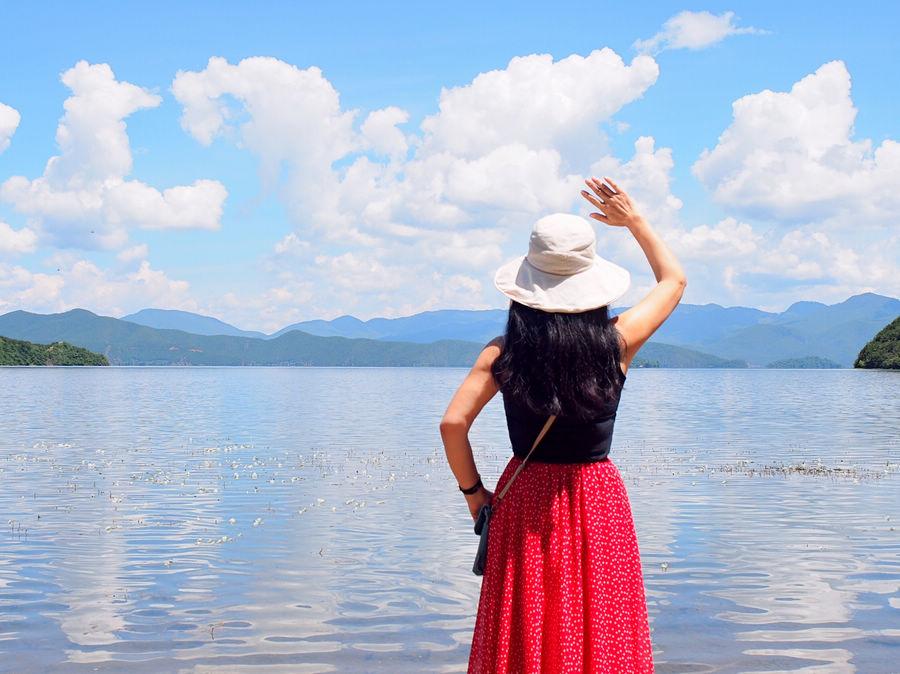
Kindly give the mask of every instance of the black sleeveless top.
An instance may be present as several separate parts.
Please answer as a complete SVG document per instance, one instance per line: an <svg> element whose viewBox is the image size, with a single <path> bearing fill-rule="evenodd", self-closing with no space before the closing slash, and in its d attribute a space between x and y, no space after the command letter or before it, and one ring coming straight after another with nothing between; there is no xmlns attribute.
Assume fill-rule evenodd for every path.
<svg viewBox="0 0 900 674"><path fill-rule="evenodd" d="M617 410L620 400L622 387L620 385L613 399L597 410L597 414L588 421L567 418L564 413L559 415L534 452L529 460L550 463L579 463L605 460L609 454ZM524 460L547 420L547 416L538 416L502 392L509 435L514 455ZM626 375L622 371L623 385Z"/></svg>

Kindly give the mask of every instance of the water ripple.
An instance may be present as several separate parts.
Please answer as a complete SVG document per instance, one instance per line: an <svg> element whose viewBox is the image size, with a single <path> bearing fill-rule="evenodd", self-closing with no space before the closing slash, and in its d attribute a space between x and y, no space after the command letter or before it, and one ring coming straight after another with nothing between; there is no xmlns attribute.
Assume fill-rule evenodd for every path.
<svg viewBox="0 0 900 674"><path fill-rule="evenodd" d="M448 369L154 368L0 369L0 671L18 672L242 672L465 672L480 583L470 570L477 540L443 455L436 423L465 370ZM895 529L900 513L897 483L900 453L897 373L840 371L640 370L630 374L617 422L614 456L629 489L642 555L658 672L888 672L900 654L900 537ZM501 405L495 399L471 430L481 474L494 481L510 457Z"/></svg>

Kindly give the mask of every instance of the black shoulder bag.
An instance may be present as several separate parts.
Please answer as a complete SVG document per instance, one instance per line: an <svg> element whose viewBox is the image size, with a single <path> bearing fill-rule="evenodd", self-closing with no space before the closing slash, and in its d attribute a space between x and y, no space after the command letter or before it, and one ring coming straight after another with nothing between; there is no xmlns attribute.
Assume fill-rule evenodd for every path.
<svg viewBox="0 0 900 674"><path fill-rule="evenodd" d="M478 516L474 526L475 534L481 536L473 568L473 573L479 576L483 575L487 556L489 525L494 511L499 505L508 490L526 464L528 460L555 420L557 415L551 415L536 438L530 451L499 493L493 497L491 501L482 505L479 510Z"/></svg>

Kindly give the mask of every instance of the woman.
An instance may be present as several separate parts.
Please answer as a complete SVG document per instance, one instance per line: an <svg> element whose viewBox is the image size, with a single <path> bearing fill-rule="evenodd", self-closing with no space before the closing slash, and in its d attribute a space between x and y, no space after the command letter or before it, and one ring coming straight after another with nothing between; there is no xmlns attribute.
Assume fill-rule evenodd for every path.
<svg viewBox="0 0 900 674"><path fill-rule="evenodd" d="M540 219L533 228L528 254L504 264L495 275L495 286L512 300L505 335L489 342L448 406L440 428L450 468L466 498L472 518L495 496L480 481L467 431L487 402L501 390L513 454L497 483L498 495L521 464L547 421L551 425L493 513L468 673L607 672L653 673L652 649L639 551L627 491L618 469L608 456L619 397L630 364L639 349L679 304L687 281L678 261L638 212L629 196L611 180L589 179L582 195L599 210L590 216L610 226L628 228L644 251L658 283L637 305L612 318L607 305L622 296L630 285L629 271L596 255L594 230L589 221L574 215L556 214Z"/></svg>

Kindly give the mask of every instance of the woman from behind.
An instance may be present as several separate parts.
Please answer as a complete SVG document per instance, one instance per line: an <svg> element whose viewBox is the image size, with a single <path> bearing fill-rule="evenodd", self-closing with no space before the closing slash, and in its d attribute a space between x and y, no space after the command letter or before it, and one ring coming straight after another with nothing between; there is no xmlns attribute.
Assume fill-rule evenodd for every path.
<svg viewBox="0 0 900 674"><path fill-rule="evenodd" d="M592 177L582 194L597 210L590 217L607 225L627 229L642 247L658 283L638 304L612 318L607 306L625 293L631 283L628 271L596 254L594 228L582 217L559 213L540 219L532 230L528 254L506 263L495 274L495 285L512 300L505 334L488 343L449 404L440 426L448 462L475 520L484 503L495 504L468 667L469 673L602 672L612 674L653 672L653 657L639 549L626 486L610 454L613 426L628 368L640 348L674 310L683 294L687 279L675 257L636 209L628 195L607 177L606 184ZM477 415L499 390L502 396L513 454L496 484L497 497L481 483L467 434Z"/></svg>

